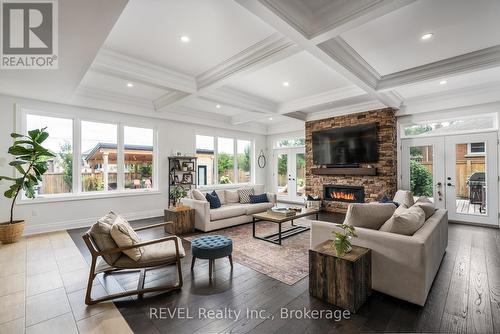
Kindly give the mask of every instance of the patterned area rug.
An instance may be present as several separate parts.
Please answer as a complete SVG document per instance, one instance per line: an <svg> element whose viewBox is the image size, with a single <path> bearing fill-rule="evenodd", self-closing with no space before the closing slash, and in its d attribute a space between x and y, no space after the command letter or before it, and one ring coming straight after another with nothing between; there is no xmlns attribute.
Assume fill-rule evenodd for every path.
<svg viewBox="0 0 500 334"><path fill-rule="evenodd" d="M306 231L283 240L281 246L257 239L253 238L252 233L252 224L246 224L207 233L202 233L184 238L190 241L202 235L222 235L233 239L233 260L239 263L287 284L292 285L307 276L309 271L308 258L308 252L310 241L310 231ZM258 236L266 235L278 232L278 224L262 221L257 223L256 228L256 232ZM306 218L300 218L294 221L295 225L309 226L309 220ZM290 228L290 223L285 223L281 226L283 230Z"/></svg>

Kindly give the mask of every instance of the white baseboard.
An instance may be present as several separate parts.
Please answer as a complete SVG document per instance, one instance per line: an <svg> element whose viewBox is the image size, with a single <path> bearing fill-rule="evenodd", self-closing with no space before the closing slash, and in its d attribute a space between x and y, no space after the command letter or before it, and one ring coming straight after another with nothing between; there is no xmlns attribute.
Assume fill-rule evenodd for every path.
<svg viewBox="0 0 500 334"><path fill-rule="evenodd" d="M100 217L93 217L91 218L86 218L67 221L63 221L43 224L29 225L29 222L27 225L24 232L24 236L29 235L66 230L73 229L77 228L88 227L97 221ZM133 220L146 219L151 218L160 217L164 215L163 209L154 209L156 210L143 211L120 214L126 219L129 220Z"/></svg>

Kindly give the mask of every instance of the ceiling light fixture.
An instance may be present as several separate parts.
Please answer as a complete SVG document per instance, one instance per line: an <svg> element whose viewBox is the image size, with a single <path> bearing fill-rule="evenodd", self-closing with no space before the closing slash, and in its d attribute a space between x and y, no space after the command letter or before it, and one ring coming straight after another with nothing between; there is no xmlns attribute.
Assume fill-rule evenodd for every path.
<svg viewBox="0 0 500 334"><path fill-rule="evenodd" d="M185 43L189 43L190 41L190 40L189 36L184 35L180 37L181 42Z"/></svg>
<svg viewBox="0 0 500 334"><path fill-rule="evenodd" d="M423 40L427 40L433 37L434 33L427 33L421 36L422 41Z"/></svg>
<svg viewBox="0 0 500 334"><path fill-rule="evenodd" d="M444 85L447 84L447 80L443 80L439 82L440 85Z"/></svg>
<svg viewBox="0 0 500 334"><path fill-rule="evenodd" d="M134 87L134 84L130 82L129 81L126 85L126 86L132 88L130 87Z"/></svg>
<svg viewBox="0 0 500 334"><path fill-rule="evenodd" d="M269 117L269 120L272 121L274 119L271 117Z"/></svg>
<svg viewBox="0 0 500 334"><path fill-rule="evenodd" d="M220 103L219 105L218 103L216 106L217 109L220 109L221 107Z"/></svg>
<svg viewBox="0 0 500 334"><path fill-rule="evenodd" d="M283 84L284 87L289 87L290 85L291 84L287 81L283 82Z"/></svg>

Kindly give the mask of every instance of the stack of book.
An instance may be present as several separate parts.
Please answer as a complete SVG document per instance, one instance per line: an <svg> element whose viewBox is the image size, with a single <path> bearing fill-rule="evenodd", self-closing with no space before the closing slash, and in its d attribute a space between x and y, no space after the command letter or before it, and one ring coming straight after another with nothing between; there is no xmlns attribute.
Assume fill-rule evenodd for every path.
<svg viewBox="0 0 500 334"><path fill-rule="evenodd" d="M287 217L296 215L296 211L288 209L289 208L280 208L274 207L272 208L267 210L267 213L273 215L281 217Z"/></svg>

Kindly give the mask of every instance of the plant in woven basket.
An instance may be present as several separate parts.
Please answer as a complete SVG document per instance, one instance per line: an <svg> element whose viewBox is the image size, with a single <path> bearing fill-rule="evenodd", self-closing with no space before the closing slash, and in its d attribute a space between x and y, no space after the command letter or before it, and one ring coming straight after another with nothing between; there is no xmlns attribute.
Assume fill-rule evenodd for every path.
<svg viewBox="0 0 500 334"><path fill-rule="evenodd" d="M0 176L0 180L5 180L12 183L8 190L4 192L4 196L12 200L10 211L10 218L9 222L0 224L0 239L3 239L2 235L6 235L8 239L13 239L8 235L14 233L9 230L14 228L13 225L22 225L16 226L18 238L22 233L22 229L19 234L19 228L24 228L24 220L14 221L14 209L16 200L23 190L27 198L35 198L35 189L42 180L42 176L47 170L47 161L56 156L51 151L43 147L42 143L47 139L49 135L45 128L29 131L27 136L12 132L11 136L14 140L13 145L8 149L8 153L15 158L8 164L14 167L19 173L19 177ZM16 240L0 240L3 242L14 242Z"/></svg>
<svg viewBox="0 0 500 334"><path fill-rule="evenodd" d="M337 224L336 226L342 229L342 232L338 232L332 231L335 237L331 245L336 249L337 255L341 257L348 253L352 250L351 239L353 237L357 237L354 227L350 225L344 224Z"/></svg>
<svg viewBox="0 0 500 334"><path fill-rule="evenodd" d="M180 186L175 186L177 187L173 187L170 191L170 195L173 200L173 205L175 206L181 198L183 198L187 196L187 191L184 187Z"/></svg>

